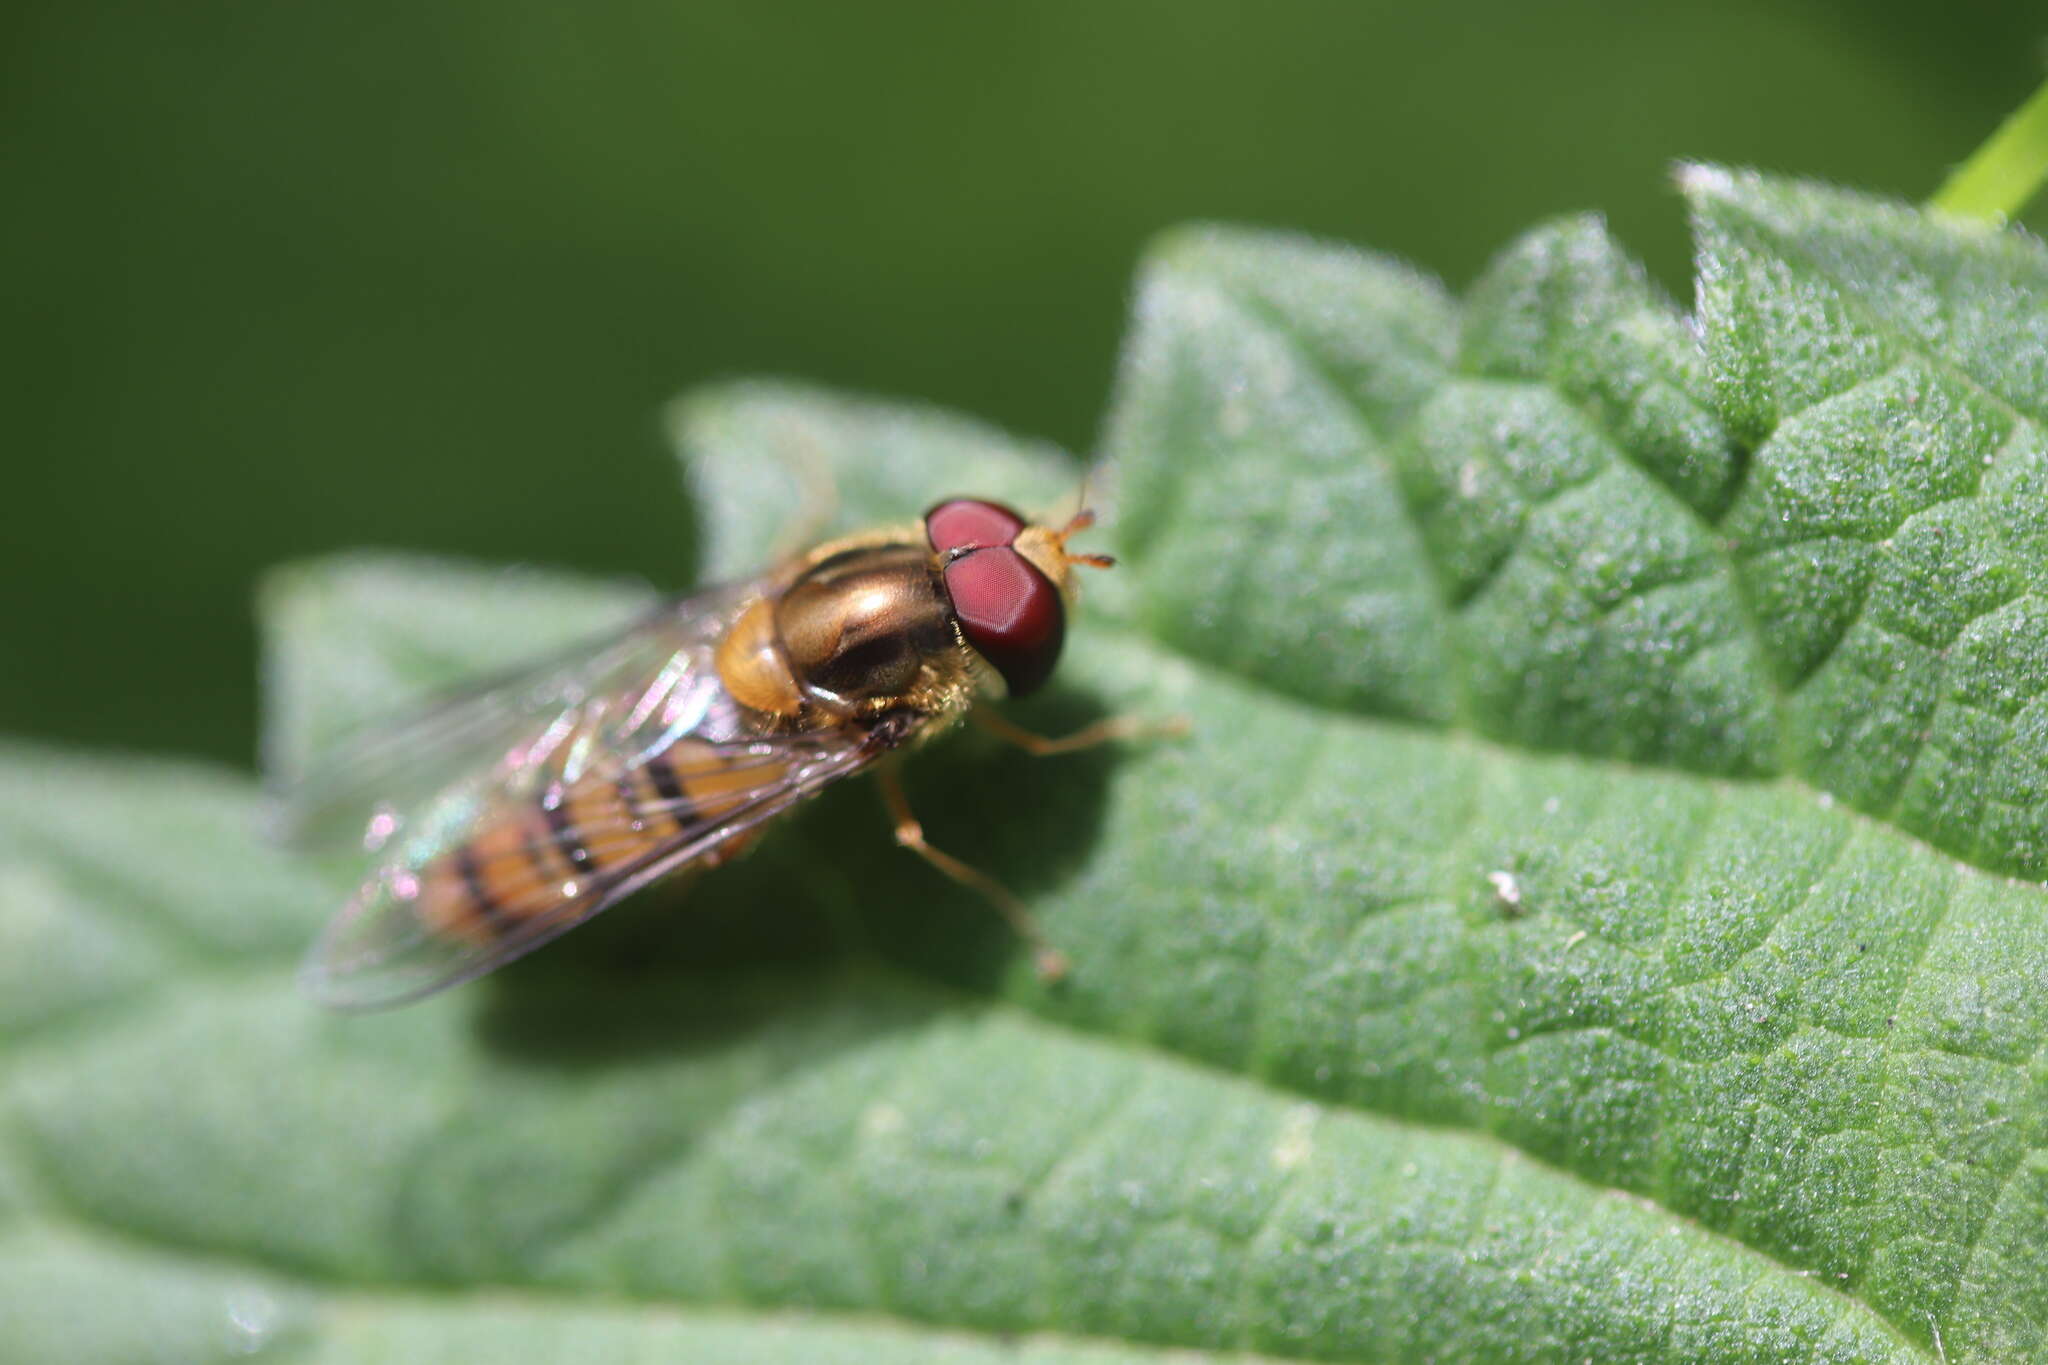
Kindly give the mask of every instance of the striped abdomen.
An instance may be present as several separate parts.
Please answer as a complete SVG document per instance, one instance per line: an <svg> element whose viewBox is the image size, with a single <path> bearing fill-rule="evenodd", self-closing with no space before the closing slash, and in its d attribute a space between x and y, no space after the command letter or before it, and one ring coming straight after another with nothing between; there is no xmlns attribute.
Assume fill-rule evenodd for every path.
<svg viewBox="0 0 2048 1365"><path fill-rule="evenodd" d="M434 936L491 944L579 902L591 901L662 854L713 833L721 821L780 786L790 771L784 759L684 740L636 767L604 767L483 822L475 836L425 866L418 878L415 905L419 919ZM705 861L722 861L739 850L733 839L707 850Z"/></svg>

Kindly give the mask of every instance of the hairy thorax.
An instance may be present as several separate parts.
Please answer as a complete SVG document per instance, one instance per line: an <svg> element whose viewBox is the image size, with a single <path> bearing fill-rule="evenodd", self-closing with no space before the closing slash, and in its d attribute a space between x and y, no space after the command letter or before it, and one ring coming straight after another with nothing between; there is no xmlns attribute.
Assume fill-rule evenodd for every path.
<svg viewBox="0 0 2048 1365"><path fill-rule="evenodd" d="M908 711L930 717L961 708L973 689L973 670L941 582L937 558L926 545L899 541L821 547L791 577L744 608L718 648L715 665L729 694L775 729L819 729Z"/></svg>

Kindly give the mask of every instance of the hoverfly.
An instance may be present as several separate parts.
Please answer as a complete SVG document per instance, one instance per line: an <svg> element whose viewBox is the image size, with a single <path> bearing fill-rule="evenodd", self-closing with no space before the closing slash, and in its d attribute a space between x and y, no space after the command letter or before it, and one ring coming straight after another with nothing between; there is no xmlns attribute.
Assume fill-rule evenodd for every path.
<svg viewBox="0 0 2048 1365"><path fill-rule="evenodd" d="M1041 974L1055 978L1065 967L1019 904L994 880L928 845L905 799L891 758L950 729L981 695L1022 696L1043 685L1061 653L1074 566L1110 567L1109 557L1069 552L1067 540L1094 521L1085 509L1055 530L994 502L958 497L935 504L916 525L827 542L752 581L673 599L606 642L447 703L344 751L295 803L360 820L367 865L359 888L312 949L301 977L309 994L334 1007L364 1009L403 1003L501 967L662 877L721 865L747 848L769 822L838 780L876 769L901 844L990 899L1036 949ZM1126 732L1115 720L1051 741L977 711L998 734L1040 753L1072 749Z"/></svg>

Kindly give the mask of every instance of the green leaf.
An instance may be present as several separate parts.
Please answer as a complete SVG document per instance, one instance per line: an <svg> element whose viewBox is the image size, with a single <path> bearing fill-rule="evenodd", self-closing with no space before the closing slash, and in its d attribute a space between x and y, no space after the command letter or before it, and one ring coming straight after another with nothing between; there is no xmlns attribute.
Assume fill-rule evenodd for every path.
<svg viewBox="0 0 2048 1365"><path fill-rule="evenodd" d="M683 899L653 894L492 979L386 1016L326 1017L293 994L291 960L342 887L250 838L260 805L243 779L173 764L10 751L0 778L0 1343L24 1359L524 1360L625 1355L698 1360L2003 1361L2048 1359L2048 907L2041 583L2048 517L2040 424L2048 377L2048 256L2033 242L1814 187L1696 168L1683 176L1700 235L1699 317L1685 320L1591 219L1543 226L1506 250L1461 305L1406 267L1295 239L1207 228L1173 235L1148 260L1107 436L1121 568L1091 586L1057 689L1016 714L1048 731L1123 709L1191 715L1191 736L1040 762L969 735L920 755L909 782L933 840L1013 884L1076 963L1063 987L1042 988L992 915L892 847L869 792L839 789ZM639 589L356 556L292 569L267 589L272 753L289 765L384 698L494 666L635 610ZM690 398L676 417L718 571L771 544L820 469L837 494L812 522L900 520L947 493L987 492L1050 509L1075 495L1077 465L961 420L782 387L740 386Z"/></svg>

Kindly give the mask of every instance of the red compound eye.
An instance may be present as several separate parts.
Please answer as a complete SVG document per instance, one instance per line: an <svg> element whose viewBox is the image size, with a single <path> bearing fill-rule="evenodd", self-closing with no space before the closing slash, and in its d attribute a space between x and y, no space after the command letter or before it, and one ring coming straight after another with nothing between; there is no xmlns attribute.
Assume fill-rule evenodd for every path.
<svg viewBox="0 0 2048 1365"><path fill-rule="evenodd" d="M924 517L931 547L941 555L966 547L1008 547L1026 524L1013 510L996 503L973 499L953 499L936 504Z"/></svg>
<svg viewBox="0 0 2048 1365"><path fill-rule="evenodd" d="M1021 696L1039 688L1050 674L1060 654L1064 630L1064 604L1051 582L1019 553L1008 546L970 551L943 568L945 585L968 643L1002 675L1012 696ZM954 503L948 506L990 507L986 504Z"/></svg>

